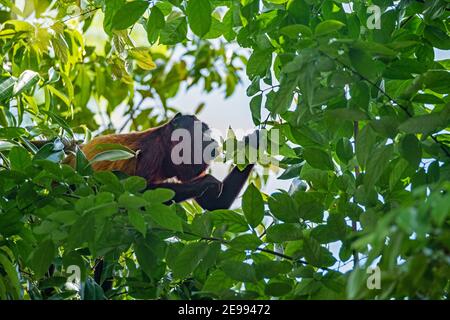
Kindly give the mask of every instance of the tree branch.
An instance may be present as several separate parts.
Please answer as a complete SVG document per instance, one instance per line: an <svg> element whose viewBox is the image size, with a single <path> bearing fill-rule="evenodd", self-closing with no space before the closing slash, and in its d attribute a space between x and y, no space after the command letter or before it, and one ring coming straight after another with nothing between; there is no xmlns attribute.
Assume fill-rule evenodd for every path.
<svg viewBox="0 0 450 320"><path fill-rule="evenodd" d="M265 248L261 248L259 247L255 250L262 252L263 252L289 260L295 262L300 263L304 265L308 265L319 268L320 269L328 271L332 271L332 269L326 267L316 266L304 260L299 259L280 253ZM185 231L182 232L182 233L200 238L201 240L212 241L220 242L220 243L225 245L229 245L229 241L221 238L213 237L204 237L191 232ZM153 228L153 230L168 231L172 231L167 229L162 228Z"/></svg>

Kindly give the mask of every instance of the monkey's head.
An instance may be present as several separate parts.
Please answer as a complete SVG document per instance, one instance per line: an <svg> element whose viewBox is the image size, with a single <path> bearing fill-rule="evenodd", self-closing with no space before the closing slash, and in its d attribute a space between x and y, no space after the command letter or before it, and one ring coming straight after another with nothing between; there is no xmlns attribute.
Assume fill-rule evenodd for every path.
<svg viewBox="0 0 450 320"><path fill-rule="evenodd" d="M206 170L210 163L217 155L217 150L218 144L210 135L210 130L207 124L200 121L196 116L190 115L183 115L179 112L169 123L171 131L171 141L172 145L171 152L171 157L172 165L177 174L176 177L183 182L191 180L198 176Z"/></svg>

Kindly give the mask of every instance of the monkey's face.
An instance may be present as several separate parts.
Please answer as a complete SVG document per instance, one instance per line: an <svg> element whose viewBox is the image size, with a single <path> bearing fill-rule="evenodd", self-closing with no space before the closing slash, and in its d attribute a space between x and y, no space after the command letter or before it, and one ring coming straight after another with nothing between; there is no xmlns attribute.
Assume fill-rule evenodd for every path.
<svg viewBox="0 0 450 320"><path fill-rule="evenodd" d="M178 178L183 181L188 181L198 176L207 169L208 166L217 155L218 142L211 138L209 127L194 116L177 114L170 122L173 131L171 139L172 143L172 149L171 160L176 169Z"/></svg>

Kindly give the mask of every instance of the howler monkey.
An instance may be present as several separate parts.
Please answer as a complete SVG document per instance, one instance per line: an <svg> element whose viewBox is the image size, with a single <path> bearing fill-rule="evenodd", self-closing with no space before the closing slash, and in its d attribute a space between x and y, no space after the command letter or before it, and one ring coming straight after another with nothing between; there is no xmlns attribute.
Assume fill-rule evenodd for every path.
<svg viewBox="0 0 450 320"><path fill-rule="evenodd" d="M191 115L182 115L178 113L173 119L161 126L144 131L124 134L114 134L102 136L95 138L81 148L89 161L102 149L97 147L102 144L121 144L139 153L136 157L125 160L96 162L91 165L95 171L120 171L130 175L136 175L145 178L148 184L148 189L167 188L174 191L175 195L172 201L179 202L193 198L203 208L208 210L223 209L229 208L239 193L253 168L254 164L247 165L242 171L235 167L222 182L205 172L211 160L215 157L217 142L209 138L209 127ZM172 156L174 149L180 142L187 143L190 148L182 149L177 155L184 160L180 163L174 163ZM190 134L190 141L184 141L185 138L173 141L173 132L178 129L183 129ZM195 129L196 125L201 135ZM175 178L175 182L168 181ZM186 152L191 154L182 154Z"/></svg>

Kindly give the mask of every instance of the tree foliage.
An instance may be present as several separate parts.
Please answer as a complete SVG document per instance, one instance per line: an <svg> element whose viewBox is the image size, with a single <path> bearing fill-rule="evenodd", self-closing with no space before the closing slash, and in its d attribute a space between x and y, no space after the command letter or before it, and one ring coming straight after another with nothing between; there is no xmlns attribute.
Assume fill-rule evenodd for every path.
<svg viewBox="0 0 450 320"><path fill-rule="evenodd" d="M2 60L0 87L0 299L131 299L270 298L289 299L448 298L450 271L450 139L449 60L436 60L436 50L450 50L448 0L378 0L366 1L324 0L161 0L26 1L22 8L10 1L0 1L0 53ZM89 162L78 149L75 169L63 163L65 140L89 139L92 131L103 133L145 129L163 121L178 109L170 100L182 89L200 86L204 91L223 90L228 98L239 81L242 62L251 84L247 90L254 123L280 131L280 167L285 169L279 179L294 179L290 190L265 195L251 183L242 196L242 209L205 212L192 203L167 206L162 203L173 196L169 190L144 191L146 183L142 178L118 176L109 172L93 173ZM94 279L94 267L103 258L106 267L101 280L112 278L114 288L106 293ZM118 146L108 146L100 160L129 158L136 155ZM367 267L377 265L381 273L381 288L369 289ZM146 36L147 46L137 46L132 34L138 30ZM90 31L98 28L108 41L89 41ZM75 265L80 272L80 288L69 284ZM54 141L39 148L34 147L29 140L46 138ZM369 23L374 19L373 7L380 10L379 28ZM232 51L237 46L250 49L249 58ZM127 120L115 128L113 115ZM266 121L261 118L261 109L271 112Z"/></svg>

